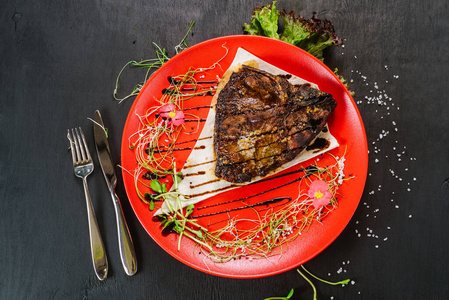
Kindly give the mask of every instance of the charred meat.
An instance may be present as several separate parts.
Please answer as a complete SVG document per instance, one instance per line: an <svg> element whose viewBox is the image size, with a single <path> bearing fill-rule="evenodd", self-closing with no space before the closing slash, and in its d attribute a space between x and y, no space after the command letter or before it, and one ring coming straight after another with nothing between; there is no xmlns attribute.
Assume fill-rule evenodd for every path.
<svg viewBox="0 0 449 300"><path fill-rule="evenodd" d="M230 182L240 183L247 182L257 176L264 176L271 171L292 160L322 131L330 114L334 111L336 104L332 95L313 88L308 84L292 85L288 80L288 76L278 75L273 75L255 68L243 65L238 71L233 73L228 82L220 92L217 99L216 110L214 149L217 162L215 172L216 176Z"/></svg>

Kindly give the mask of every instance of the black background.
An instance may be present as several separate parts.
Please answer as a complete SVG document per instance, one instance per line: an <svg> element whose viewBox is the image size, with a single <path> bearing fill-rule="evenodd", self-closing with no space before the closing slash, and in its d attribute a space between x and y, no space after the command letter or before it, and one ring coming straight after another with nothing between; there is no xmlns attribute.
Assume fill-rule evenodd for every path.
<svg viewBox="0 0 449 300"><path fill-rule="evenodd" d="M78 125L90 131L92 124L88 119L99 108L108 124L113 157L119 160L121 133L133 98L119 104L111 98L117 74L128 61L154 57L154 42L167 49L170 55L187 30L191 19L196 22L186 42L190 45L215 37L242 33L242 24L249 21L253 7L266 2L250 1L108 1L7 1L3 0L0 7L0 299L263 299L270 296L286 296L291 288L295 289L293 299L312 299L312 288L295 270L265 278L240 280L212 276L183 265L163 251L146 233L134 215L120 183L117 190L135 242L139 267L138 273L132 277L125 276L119 261L113 208L99 168L89 178L89 186L107 250L110 266L109 277L102 283L95 278L90 260L86 213L81 182L73 174L65 131ZM319 299L449 299L448 247L449 163L448 73L449 69L449 10L447 1L385 1L278 1L278 9L293 10L309 18L315 10L319 17L333 20L337 33L345 39L345 47L326 51L325 62L332 68L337 67L351 85L366 128L370 152L368 178L360 205L350 223L337 240L306 265L312 272L329 280L350 278L354 281L344 287L316 283ZM144 77L142 72L132 71L125 76L121 86L123 95ZM88 142L93 146L93 137L88 135Z"/></svg>

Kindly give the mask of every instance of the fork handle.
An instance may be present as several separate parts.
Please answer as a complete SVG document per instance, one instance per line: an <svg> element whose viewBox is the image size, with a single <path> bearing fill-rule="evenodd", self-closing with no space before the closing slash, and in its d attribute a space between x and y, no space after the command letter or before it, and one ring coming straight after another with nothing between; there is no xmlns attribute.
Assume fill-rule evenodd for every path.
<svg viewBox="0 0 449 300"><path fill-rule="evenodd" d="M91 200L86 178L84 176L83 181L86 202L88 218L88 222L90 241L91 253L93 265L95 273L99 280L103 280L107 277L108 269L108 262L107 257L102 239L97 221Z"/></svg>
<svg viewBox="0 0 449 300"><path fill-rule="evenodd" d="M116 218L118 239L120 256L125 273L129 276L134 275L137 271L137 262L136 255L132 239L129 230L128 226L124 217L120 201L114 190L110 188L110 191L114 206Z"/></svg>

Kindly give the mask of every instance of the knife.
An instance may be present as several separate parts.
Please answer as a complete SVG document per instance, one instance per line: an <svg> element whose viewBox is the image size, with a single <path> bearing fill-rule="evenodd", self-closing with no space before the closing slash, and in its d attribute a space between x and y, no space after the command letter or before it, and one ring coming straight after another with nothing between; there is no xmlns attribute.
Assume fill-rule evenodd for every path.
<svg viewBox="0 0 449 300"><path fill-rule="evenodd" d="M137 270L137 263L135 251L131 236L125 219L123 213L120 201L115 192L115 189L117 181L111 154L105 128L99 111L95 111L94 124L94 136L98 158L111 196L113 201L116 217L118 238L121 261L126 274L130 276L134 275Z"/></svg>

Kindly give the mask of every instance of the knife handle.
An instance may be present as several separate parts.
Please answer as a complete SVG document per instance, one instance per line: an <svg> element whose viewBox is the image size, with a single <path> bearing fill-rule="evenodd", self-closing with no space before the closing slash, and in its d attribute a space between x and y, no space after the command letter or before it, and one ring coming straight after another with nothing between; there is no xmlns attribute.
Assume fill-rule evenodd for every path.
<svg viewBox="0 0 449 300"><path fill-rule="evenodd" d="M111 195L113 200L115 210L117 227L118 238L120 255L123 267L127 275L130 276L134 275L137 271L137 261L134 247L132 239L125 219L123 213L120 201L118 197L114 191L111 191Z"/></svg>

